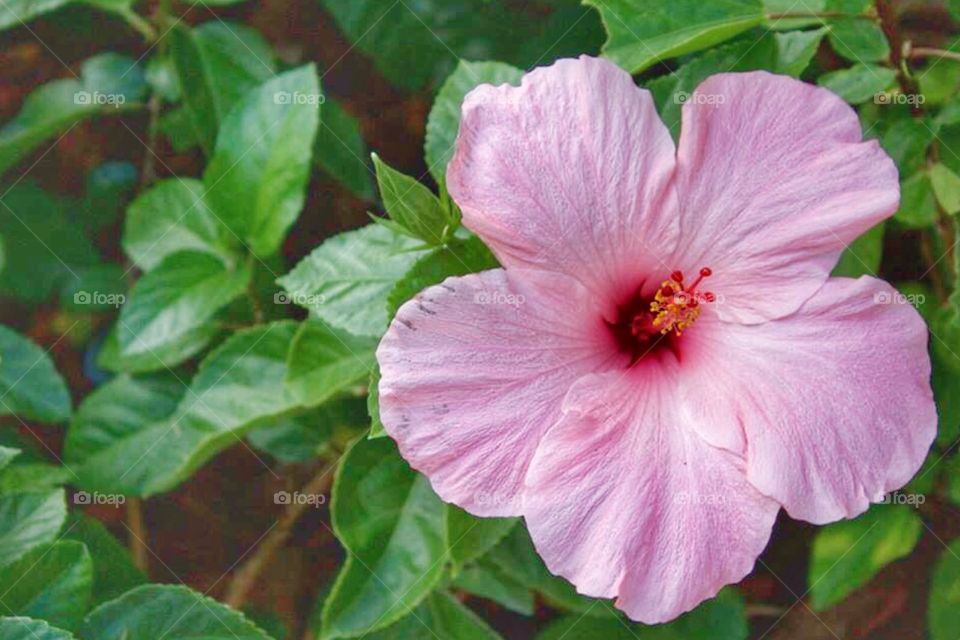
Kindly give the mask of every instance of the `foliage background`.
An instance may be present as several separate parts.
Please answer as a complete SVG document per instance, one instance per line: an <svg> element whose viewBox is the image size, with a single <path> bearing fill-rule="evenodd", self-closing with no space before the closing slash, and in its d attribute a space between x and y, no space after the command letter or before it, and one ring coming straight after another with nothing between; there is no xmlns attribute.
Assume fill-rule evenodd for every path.
<svg viewBox="0 0 960 640"><path fill-rule="evenodd" d="M726 2L627 0L288 0L187 2L112 0L0 0L0 298L0 639L147 639L205 633L211 638L782 638L956 638L960 624L960 461L955 447L960 431L960 329L956 315L955 215L960 209L960 9L949 2L834 0L733 0ZM838 274L875 273L895 283L928 319L941 425L936 446L914 483L858 519L817 528L781 516L767 550L748 579L677 622L652 629L620 619L609 603L577 597L568 584L547 574L518 522L478 520L440 502L382 435L368 386L376 377L373 349L392 311L423 287L448 275L495 265L484 246L457 229L460 215L444 193L443 176L463 94L480 81L516 82L522 69L601 49L654 93L663 119L676 131L682 98L712 72L764 68L829 87L858 109L866 136L878 138L900 168L904 203L894 219L855 242L838 265Z"/></svg>

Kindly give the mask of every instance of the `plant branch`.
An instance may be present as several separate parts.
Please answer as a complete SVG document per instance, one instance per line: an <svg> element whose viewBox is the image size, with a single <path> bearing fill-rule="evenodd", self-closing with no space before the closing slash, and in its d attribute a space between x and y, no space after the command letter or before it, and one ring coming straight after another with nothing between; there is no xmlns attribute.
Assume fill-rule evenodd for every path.
<svg viewBox="0 0 960 640"><path fill-rule="evenodd" d="M146 542L147 534L144 520L141 499L134 497L129 497L126 501L126 514L127 525L129 529L128 541L134 565L145 574L149 576L149 557Z"/></svg>
<svg viewBox="0 0 960 640"><path fill-rule="evenodd" d="M305 502L292 501L287 506L274 527L264 538L252 555L238 568L229 584L223 601L229 606L239 609L244 605L260 574L275 554L288 540L295 525L305 511L314 505ZM314 495L325 494L329 489L333 479L333 472L337 462L333 462L324 466L299 492L305 495Z"/></svg>
<svg viewBox="0 0 960 640"><path fill-rule="evenodd" d="M134 29L143 36L147 42L152 43L156 41L158 37L156 31L150 23L150 22L132 10L124 8L117 13Z"/></svg>
<svg viewBox="0 0 960 640"><path fill-rule="evenodd" d="M948 59L956 61L960 61L960 52L953 51L929 47L911 47L906 48L905 56L910 59L933 57Z"/></svg>
<svg viewBox="0 0 960 640"><path fill-rule="evenodd" d="M868 13L855 14L832 11L826 11L824 12L792 12L772 13L766 14L766 19L775 21L785 19L862 19L873 20L877 17Z"/></svg>
<svg viewBox="0 0 960 640"><path fill-rule="evenodd" d="M745 607L745 612L748 617L772 617L776 618L784 615L785 609L779 606L760 603L748 603Z"/></svg>

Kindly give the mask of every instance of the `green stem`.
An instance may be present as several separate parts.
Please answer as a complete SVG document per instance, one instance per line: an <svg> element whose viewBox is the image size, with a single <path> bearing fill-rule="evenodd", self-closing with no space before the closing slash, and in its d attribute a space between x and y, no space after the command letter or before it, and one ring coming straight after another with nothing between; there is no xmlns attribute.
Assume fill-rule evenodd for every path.
<svg viewBox="0 0 960 640"><path fill-rule="evenodd" d="M130 26L141 34L147 42L151 43L157 40L157 33L148 20L128 8L123 8L117 12Z"/></svg>
<svg viewBox="0 0 960 640"><path fill-rule="evenodd" d="M960 52L952 51L929 47L910 47L906 54L909 59L934 57L947 59L956 61L960 61Z"/></svg>
<svg viewBox="0 0 960 640"><path fill-rule="evenodd" d="M832 18L837 19L860 19L875 20L876 16L867 13L859 14L855 14L840 12L827 11L825 12L794 12L772 13L766 14L767 21L773 21L785 19L819 19L823 20Z"/></svg>
<svg viewBox="0 0 960 640"><path fill-rule="evenodd" d="M248 284L246 292L247 296L253 316L255 324L259 324L264 323L265 315L256 290L256 278L254 274L255 266L255 257L252 252L247 255L247 264L252 275Z"/></svg>

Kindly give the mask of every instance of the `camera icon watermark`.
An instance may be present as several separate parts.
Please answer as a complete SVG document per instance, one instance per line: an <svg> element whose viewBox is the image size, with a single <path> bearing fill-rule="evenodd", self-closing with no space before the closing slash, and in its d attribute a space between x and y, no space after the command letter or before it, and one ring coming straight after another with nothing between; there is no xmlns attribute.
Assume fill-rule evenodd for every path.
<svg viewBox="0 0 960 640"><path fill-rule="evenodd" d="M684 91L678 91L673 94L673 103L680 105L688 104L715 106L720 106L726 102L726 96L723 94L712 94L696 92L692 93Z"/></svg>
<svg viewBox="0 0 960 640"><path fill-rule="evenodd" d="M281 305L285 305L294 304L305 307L317 306L325 303L325 296L321 294L292 293L281 291L274 294L274 304Z"/></svg>
<svg viewBox="0 0 960 640"><path fill-rule="evenodd" d="M489 305L506 305L515 307L519 307L525 303L525 297L521 294L506 293L501 291L492 290L484 290L475 293L473 300L474 304Z"/></svg>
<svg viewBox="0 0 960 640"><path fill-rule="evenodd" d="M78 306L94 305L100 307L110 306L118 308L124 305L126 301L126 295L119 293L104 293L96 291L76 291L73 297L73 303Z"/></svg>
<svg viewBox="0 0 960 640"><path fill-rule="evenodd" d="M901 105L918 106L923 105L926 101L926 97L922 94L909 94L894 91L896 92L879 92L874 95L873 100L876 105Z"/></svg>
<svg viewBox="0 0 960 640"><path fill-rule="evenodd" d="M702 493L681 491L674 495L674 503L680 505L709 506L717 506L726 504L729 501L725 495L717 493Z"/></svg>
<svg viewBox="0 0 960 640"><path fill-rule="evenodd" d="M274 504L281 505L304 505L311 506L318 508L326 503L326 496L322 494L312 494L297 492L279 491L275 493L273 498Z"/></svg>
<svg viewBox="0 0 960 640"><path fill-rule="evenodd" d="M896 505L904 505L911 506L916 509L926 502L926 497L924 494L906 493L895 491L885 495L877 504Z"/></svg>
<svg viewBox="0 0 960 640"><path fill-rule="evenodd" d="M81 106L110 106L118 109L126 103L126 96L121 93L104 93L97 91L90 92L82 90L75 92L73 99L75 104Z"/></svg>
<svg viewBox="0 0 960 640"><path fill-rule="evenodd" d="M117 507L124 505L126 501L126 497L121 494L107 494L96 492L79 491L73 495L73 504L81 506L98 505L107 505Z"/></svg>
<svg viewBox="0 0 960 640"><path fill-rule="evenodd" d="M874 294L873 300L875 304L909 304L913 306L920 306L926 303L926 296L921 293L904 294L898 291L889 292L887 291L881 291Z"/></svg>
<svg viewBox="0 0 960 640"><path fill-rule="evenodd" d="M274 104L281 105L313 105L317 106L325 103L325 96L321 93L305 93L297 91L292 92L284 91L274 92L273 98Z"/></svg>

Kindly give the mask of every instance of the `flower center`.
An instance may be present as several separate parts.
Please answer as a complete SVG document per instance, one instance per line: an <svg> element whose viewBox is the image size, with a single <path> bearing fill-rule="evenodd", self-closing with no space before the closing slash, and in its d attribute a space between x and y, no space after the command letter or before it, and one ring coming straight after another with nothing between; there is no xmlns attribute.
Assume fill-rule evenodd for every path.
<svg viewBox="0 0 960 640"><path fill-rule="evenodd" d="M654 299L650 304L650 311L656 314L652 322L654 327L659 327L662 334L666 334L673 330L677 338L697 319L701 311L701 302L712 302L716 299L712 292L698 292L697 287L703 279L710 276L712 272L710 268L705 267L700 270L698 278L688 287L683 284L684 277L681 271L675 271L671 274L670 279L664 281L656 293Z"/></svg>
<svg viewBox="0 0 960 640"><path fill-rule="evenodd" d="M690 285L685 284L683 272L674 271L667 280L663 281L652 297L643 295L639 290L629 299L619 306L616 321L605 320L621 351L630 355L630 366L651 353L665 347L676 353L680 337L699 317L703 303L712 302L716 299L714 293L698 290L700 283L712 274L711 268L703 267L696 278Z"/></svg>

